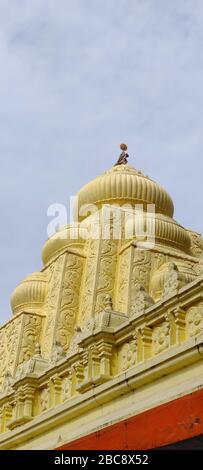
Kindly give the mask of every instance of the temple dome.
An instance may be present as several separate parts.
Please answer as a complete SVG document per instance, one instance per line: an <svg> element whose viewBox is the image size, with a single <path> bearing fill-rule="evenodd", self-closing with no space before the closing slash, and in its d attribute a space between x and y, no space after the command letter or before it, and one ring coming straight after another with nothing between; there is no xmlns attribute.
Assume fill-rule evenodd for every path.
<svg viewBox="0 0 203 470"><path fill-rule="evenodd" d="M79 220L83 220L88 214L85 214L85 205L93 204L100 208L104 204L120 204L118 205L130 204L134 206L136 204L143 204L145 209L148 204L154 204L156 208L156 212L171 217L173 216L174 208L172 199L164 189L160 185L156 183L147 176L143 175L141 171L139 171L127 164L121 164L113 167L84 186L78 193L78 208ZM84 208L84 215L82 212L82 205Z"/></svg>
<svg viewBox="0 0 203 470"><path fill-rule="evenodd" d="M46 241L43 248L42 255L43 264L46 264L55 257L59 256L63 251L67 249L67 247L80 247L84 242L86 238L86 229L81 227L77 224L72 225L68 225L62 228Z"/></svg>
<svg viewBox="0 0 203 470"><path fill-rule="evenodd" d="M41 272L35 272L24 279L14 290L11 297L11 307L14 315L24 312L34 313L38 313L41 309L43 305L45 299L47 286L47 282L45 273Z"/></svg>

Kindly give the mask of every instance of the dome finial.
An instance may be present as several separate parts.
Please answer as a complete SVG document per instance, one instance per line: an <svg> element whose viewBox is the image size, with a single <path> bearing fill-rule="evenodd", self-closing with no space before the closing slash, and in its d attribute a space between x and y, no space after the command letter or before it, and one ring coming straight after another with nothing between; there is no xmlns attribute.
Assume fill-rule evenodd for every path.
<svg viewBox="0 0 203 470"><path fill-rule="evenodd" d="M121 145L120 143L120 148L122 151L122 152L119 157L118 160L114 166L125 164L127 164L127 160L129 157L128 153L127 152L127 145L123 143Z"/></svg>

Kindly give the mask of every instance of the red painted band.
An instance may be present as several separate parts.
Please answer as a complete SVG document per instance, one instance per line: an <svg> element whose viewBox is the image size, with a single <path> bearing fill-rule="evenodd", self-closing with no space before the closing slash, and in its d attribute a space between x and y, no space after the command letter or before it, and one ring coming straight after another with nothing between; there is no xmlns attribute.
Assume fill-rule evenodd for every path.
<svg viewBox="0 0 203 470"><path fill-rule="evenodd" d="M202 389L177 399L129 418L68 443L58 448L60 449L79 450L101 450L146 449L155 448L203 434L203 389Z"/></svg>

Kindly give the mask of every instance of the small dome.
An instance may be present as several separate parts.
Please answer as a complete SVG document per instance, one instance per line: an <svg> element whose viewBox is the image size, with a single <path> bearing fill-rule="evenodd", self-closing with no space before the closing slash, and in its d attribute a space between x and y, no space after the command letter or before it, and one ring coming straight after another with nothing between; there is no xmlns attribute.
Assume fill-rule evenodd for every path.
<svg viewBox="0 0 203 470"><path fill-rule="evenodd" d="M169 217L162 214L155 214L154 225L152 222L151 228L152 232L152 236L155 236L155 241L156 245L158 244L171 246L174 248L179 249L187 253L190 253L190 248L191 242L190 237L187 231L179 224L173 219ZM133 238L137 241L142 241L144 236L142 233L142 224L140 234L142 235L139 237L139 230L137 234L136 229L138 229L138 223L135 224L135 220L132 216L126 223L126 237ZM150 235L150 218L148 219L149 223L147 221L147 213L145 213L143 219L147 237L147 231L149 231L148 236ZM142 223L142 217L141 220Z"/></svg>
<svg viewBox="0 0 203 470"><path fill-rule="evenodd" d="M121 205L126 204L130 204L134 206L136 204L142 204L146 207L147 204L155 204L156 208L156 212L173 217L174 208L172 200L166 191L158 184L153 181L148 177L143 175L142 173L131 166L122 164L122 165L115 166L83 187L78 193L78 206L79 220L83 220L88 214L85 214L85 205L94 204L100 208L103 204L117 204ZM84 208L84 215L82 212L82 205Z"/></svg>
<svg viewBox="0 0 203 470"><path fill-rule="evenodd" d="M85 228L79 227L79 225L74 224L73 226L71 225L66 226L57 232L50 238L46 242L43 248L42 255L42 259L44 264L46 264L52 259L59 254L69 246L81 246L84 242L87 236L87 232Z"/></svg>
<svg viewBox="0 0 203 470"><path fill-rule="evenodd" d="M47 283L45 274L41 272L37 272L30 275L23 280L15 289L12 294L11 299L11 307L14 315L15 315L24 311L32 313L36 313L41 309L45 299L46 293L46 289Z"/></svg>

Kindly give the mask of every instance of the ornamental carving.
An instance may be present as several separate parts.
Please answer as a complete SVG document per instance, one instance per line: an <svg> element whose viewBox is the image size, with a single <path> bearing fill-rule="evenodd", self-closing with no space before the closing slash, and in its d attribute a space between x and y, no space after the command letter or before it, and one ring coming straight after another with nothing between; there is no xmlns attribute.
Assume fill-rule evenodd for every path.
<svg viewBox="0 0 203 470"><path fill-rule="evenodd" d="M64 350L63 347L59 341L55 341L52 351L51 357L51 361L54 365L56 363L65 357L66 355Z"/></svg>
<svg viewBox="0 0 203 470"><path fill-rule="evenodd" d="M42 390L40 394L40 406L41 412L44 412L48 410L49 409L49 405L50 395L48 387L47 387L43 389Z"/></svg>
<svg viewBox="0 0 203 470"><path fill-rule="evenodd" d="M132 266L131 276L130 281L131 288L130 293L130 314L134 313L136 310L141 308L141 303L149 304L149 298L147 301L147 294L145 297L145 302L144 299L144 295L142 296L142 287L139 290L139 286L144 286L143 287L143 295L145 288L147 291L149 284L149 277L151 262L151 254L147 251L134 248Z"/></svg>
<svg viewBox="0 0 203 470"><path fill-rule="evenodd" d="M62 401L64 402L70 398L71 397L72 383L71 375L70 374L66 377L64 377L62 384Z"/></svg>
<svg viewBox="0 0 203 470"><path fill-rule="evenodd" d="M96 293L96 297L95 312L97 313L101 311L103 307L105 299L107 295L113 295L116 268L117 254L117 241L112 239L112 233L110 233L110 239L102 240L101 245L100 256L100 260L98 268L97 280Z"/></svg>
<svg viewBox="0 0 203 470"><path fill-rule="evenodd" d="M78 313L80 296L80 286L82 274L83 264L83 258L79 257L79 256L68 253L67 258L62 284L62 289L61 293L59 318L57 324L56 336L56 340L60 342L65 351L67 351L72 337L74 333L74 328L76 321Z"/></svg>
<svg viewBox="0 0 203 470"><path fill-rule="evenodd" d="M136 340L134 340L121 346L118 356L119 369L120 371L124 371L134 366L135 366L136 362L137 349L137 345Z"/></svg>
<svg viewBox="0 0 203 470"><path fill-rule="evenodd" d="M4 380L4 376L6 371L7 361L6 340L5 327L4 329L3 327L1 331L0 329L0 389L1 391Z"/></svg>
<svg viewBox="0 0 203 470"><path fill-rule="evenodd" d="M189 233L191 240L191 249L193 256L200 257L203 253L203 239L201 235L202 234L195 233L197 232L189 232Z"/></svg>
<svg viewBox="0 0 203 470"><path fill-rule="evenodd" d="M22 342L21 345L19 359L19 364L23 363L24 361L28 361L34 354L36 345L40 342L40 338L42 322L42 317L35 315L28 314L24 315L23 328Z"/></svg>
<svg viewBox="0 0 203 470"><path fill-rule="evenodd" d="M151 275L156 271L160 269L162 265L166 263L168 260L168 256L164 254L160 253L155 253L153 252L151 256Z"/></svg>
<svg viewBox="0 0 203 470"><path fill-rule="evenodd" d="M130 282L131 263L132 251L132 247L131 247L127 249L120 255L119 263L118 280L117 295L116 310L120 311L121 312L128 313L129 296Z"/></svg>
<svg viewBox="0 0 203 470"><path fill-rule="evenodd" d="M184 284L184 276L180 273L176 264L172 262L168 265L168 269L165 274L164 277L164 281L163 296L167 296L168 295L177 293L177 292Z"/></svg>
<svg viewBox="0 0 203 470"><path fill-rule="evenodd" d="M22 332L22 324L23 320L22 316L21 316L8 323L6 327L6 334L7 342L6 340L7 358L7 370L10 371L11 375L13 375L17 366L17 363L19 350L18 348L20 339Z"/></svg>
<svg viewBox="0 0 203 470"><path fill-rule="evenodd" d="M152 334L152 341L154 353L156 354L161 352L168 348L170 344L170 327L168 323L169 322L165 322L159 326L154 328Z"/></svg>
<svg viewBox="0 0 203 470"><path fill-rule="evenodd" d="M3 386L2 390L3 394L9 394L11 391L12 393L13 378L8 370L7 372L6 370L4 378Z"/></svg>
<svg viewBox="0 0 203 470"><path fill-rule="evenodd" d="M200 303L199 305L191 307L187 313L186 316L186 324L187 332L189 336L195 336L203 332L203 303Z"/></svg>
<svg viewBox="0 0 203 470"><path fill-rule="evenodd" d="M5 327L0 330L0 391L3 385L5 373L7 372L13 375L15 371L17 365L18 355L19 348L18 347L21 335L22 318L22 317L15 318L11 321L7 323Z"/></svg>
<svg viewBox="0 0 203 470"><path fill-rule="evenodd" d="M132 267L132 271L131 278L132 282L136 283L141 283L144 287L147 291L148 290L149 284L149 276L151 265L151 255L150 251L137 249L138 248L134 248Z"/></svg>
<svg viewBox="0 0 203 470"><path fill-rule="evenodd" d="M139 283L138 283L133 286L133 290L131 292L133 291L134 297L135 298L131 300L131 316L134 315L138 315L144 313L145 309L153 305L154 303L153 299L149 296L145 289L143 285Z"/></svg>
<svg viewBox="0 0 203 470"><path fill-rule="evenodd" d="M49 280L49 285L47 297L45 306L46 318L44 336L44 340L42 344L42 355L47 358L50 357L53 343L54 339L55 328L60 299L60 295L62 279L64 267L66 260L66 254L61 256L49 267L49 271L47 275Z"/></svg>
<svg viewBox="0 0 203 470"><path fill-rule="evenodd" d="M94 312L95 304L95 300L96 278L98 267L99 258L100 240L89 240L89 245L87 251L87 257L85 266L84 279L85 279L82 293L81 310L81 324L87 321L87 316L92 314Z"/></svg>

